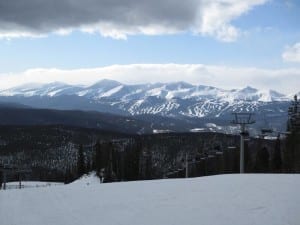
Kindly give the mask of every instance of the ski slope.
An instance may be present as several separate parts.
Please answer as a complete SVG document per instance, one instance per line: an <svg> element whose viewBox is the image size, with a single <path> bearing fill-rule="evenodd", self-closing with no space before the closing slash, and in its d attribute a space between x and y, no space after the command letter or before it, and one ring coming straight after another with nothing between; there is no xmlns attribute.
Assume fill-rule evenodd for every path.
<svg viewBox="0 0 300 225"><path fill-rule="evenodd" d="M198 178L129 182L102 184L93 176L85 177L69 185L62 185L39 188L0 191L0 225L7 225L137 225L262 225L300 225L300 197L299 193L300 181L300 175L292 174L288 175L284 174L276 175L255 174L236 175L222 175Z"/></svg>

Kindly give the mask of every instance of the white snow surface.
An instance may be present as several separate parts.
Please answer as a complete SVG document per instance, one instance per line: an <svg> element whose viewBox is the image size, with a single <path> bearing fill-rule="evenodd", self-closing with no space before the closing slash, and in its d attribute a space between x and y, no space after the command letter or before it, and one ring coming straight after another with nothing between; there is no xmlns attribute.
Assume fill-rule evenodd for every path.
<svg viewBox="0 0 300 225"><path fill-rule="evenodd" d="M93 172L88 175L84 175L80 178L77 180L76 180L67 186L72 185L72 186L75 185L80 185L78 186L87 185L92 185L99 184L100 182L99 176L98 178L96 175L97 174Z"/></svg>
<svg viewBox="0 0 300 225"><path fill-rule="evenodd" d="M22 181L21 184L21 188L34 188L47 187L59 185L63 185L63 183L52 182L48 182L32 181ZM6 188L9 189L19 189L19 182L17 181L15 182L9 182L6 184Z"/></svg>
<svg viewBox="0 0 300 225"><path fill-rule="evenodd" d="M299 193L300 181L300 175L294 174L282 174L278 175L270 174L248 174L240 175L222 175L198 178L184 179L177 179L100 184L94 176L87 177L68 185L26 189L0 191L0 225L97 225L101 224L106 225L218 225L300 225L300 197Z"/></svg>

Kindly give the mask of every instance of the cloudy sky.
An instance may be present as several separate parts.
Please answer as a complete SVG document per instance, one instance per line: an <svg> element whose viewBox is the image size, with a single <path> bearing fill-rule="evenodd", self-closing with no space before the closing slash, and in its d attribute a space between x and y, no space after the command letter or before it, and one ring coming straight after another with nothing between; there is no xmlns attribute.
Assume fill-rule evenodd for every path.
<svg viewBox="0 0 300 225"><path fill-rule="evenodd" d="M89 84L104 78L115 79L125 83L164 82L181 80L196 84L210 85L225 88L238 88L250 85L258 88L273 89L286 93L300 92L300 0L127 0L25 0L0 0L0 90L29 82L45 82L60 81L73 84Z"/></svg>

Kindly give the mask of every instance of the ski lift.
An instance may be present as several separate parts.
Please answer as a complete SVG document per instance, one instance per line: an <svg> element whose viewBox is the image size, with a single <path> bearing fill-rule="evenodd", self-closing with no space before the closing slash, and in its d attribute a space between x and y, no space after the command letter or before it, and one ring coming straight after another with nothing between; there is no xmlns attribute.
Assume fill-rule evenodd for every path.
<svg viewBox="0 0 300 225"><path fill-rule="evenodd" d="M273 130L268 128L262 128L261 131L262 134L273 133Z"/></svg>
<svg viewBox="0 0 300 225"><path fill-rule="evenodd" d="M249 132L247 131L243 131L245 132L242 132L239 134L245 137L249 137Z"/></svg>

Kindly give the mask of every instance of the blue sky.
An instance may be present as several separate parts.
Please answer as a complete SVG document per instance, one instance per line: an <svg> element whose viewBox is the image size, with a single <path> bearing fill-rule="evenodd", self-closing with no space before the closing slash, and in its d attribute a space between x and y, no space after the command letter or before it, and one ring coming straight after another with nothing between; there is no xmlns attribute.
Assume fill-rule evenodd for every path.
<svg viewBox="0 0 300 225"><path fill-rule="evenodd" d="M0 21L0 72L2 79L2 85L11 76L22 75L28 70L38 68L48 69L53 68L64 70L99 68L118 64L122 65L139 64L196 64L235 68L253 68L265 70L276 71L293 68L295 72L293 76L300 76L300 59L298 45L300 41L300 1L296 0L285 1L275 0L271 1L257 0L257 3L244 10L242 4L241 9L237 14L235 8L230 15L222 13L222 9L213 11L216 7L208 6L203 9L203 16L201 22L207 17L209 26L199 25L198 21L179 21L186 25L170 24L170 30L164 25L157 30L148 28L148 23L160 26L159 21L154 20L133 26L113 21L113 26L93 25L91 29L87 21L88 33L85 28L70 24L65 25L65 20L50 21L54 28L48 30L39 25L35 27L31 24L18 22L15 28L7 28L6 23L12 23L5 18ZM233 27L233 32L228 32L220 37L220 30L224 28ZM238 0L223 0L229 5L234 6L240 4ZM217 22L209 18L212 13L218 13ZM122 30L121 38L110 34L116 31ZM167 17L161 22L169 24L172 18ZM66 34L58 34L61 28ZM146 31L136 30L145 27ZM17 13L14 7L11 12ZM149 14L147 18L156 15ZM282 56L287 52L287 57ZM149 78L151 82L156 81ZM45 24L50 22L45 20ZM28 82L32 81L28 77ZM218 87L218 82L214 85ZM223 2L218 0L214 2Z"/></svg>

